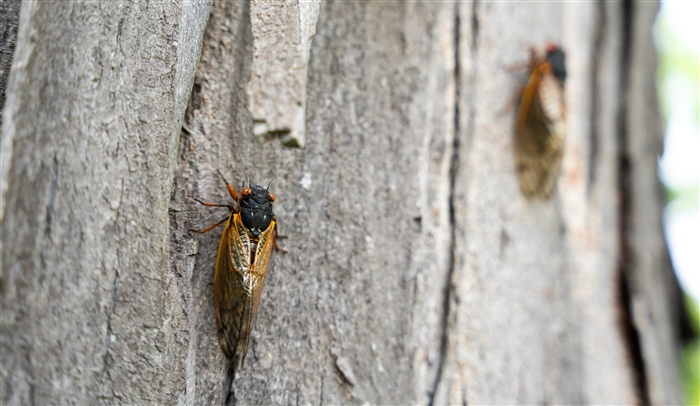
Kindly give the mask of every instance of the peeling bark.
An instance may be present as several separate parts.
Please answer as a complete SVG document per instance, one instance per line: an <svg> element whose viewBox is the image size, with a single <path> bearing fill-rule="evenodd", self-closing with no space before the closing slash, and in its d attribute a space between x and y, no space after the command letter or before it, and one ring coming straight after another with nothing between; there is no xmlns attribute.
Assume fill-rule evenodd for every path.
<svg viewBox="0 0 700 406"><path fill-rule="evenodd" d="M311 42L315 33L318 17L320 0L309 0L305 1L293 0L274 2L263 0L251 0L250 12L253 40L253 59L250 79L246 89L254 122L253 133L261 143L277 137L286 147L303 148L305 143L306 84Z"/></svg>

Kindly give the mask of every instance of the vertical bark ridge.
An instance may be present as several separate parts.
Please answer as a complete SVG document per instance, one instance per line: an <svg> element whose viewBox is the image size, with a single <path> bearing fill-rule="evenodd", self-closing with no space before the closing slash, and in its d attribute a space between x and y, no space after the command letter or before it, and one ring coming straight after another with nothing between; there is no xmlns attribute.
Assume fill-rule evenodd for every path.
<svg viewBox="0 0 700 406"><path fill-rule="evenodd" d="M106 328L105 349L105 353L103 361L103 369L101 379L101 383L103 384L108 374L109 362L110 351L112 331L111 320L113 315L115 311L117 301L120 279L118 270L117 270L113 284L111 305L109 314L107 316Z"/></svg>
<svg viewBox="0 0 700 406"><path fill-rule="evenodd" d="M49 202L46 209L46 216L44 228L43 246L46 248L51 242L51 234L58 184L58 157L56 152L53 158L53 165L51 175ZM42 268L39 271L39 285L43 287L46 276L47 269L49 268L49 264L45 254L45 249L40 252Z"/></svg>
<svg viewBox="0 0 700 406"><path fill-rule="evenodd" d="M635 293L634 278L632 274L635 263L635 256L630 238L633 226L632 221L632 162L629 154L628 97L629 89L630 63L633 29L632 25L634 9L632 0L626 0L621 3L622 9L622 45L620 57L618 114L617 123L618 171L617 175L619 200L619 207L618 211L619 223L618 237L620 250L618 264L618 303L620 315L620 329L630 360L637 399L640 405L649 405L650 401L645 364L641 346L639 331L634 323L633 312L633 297Z"/></svg>
<svg viewBox="0 0 700 406"><path fill-rule="evenodd" d="M448 199L449 213L450 237L448 259L448 268L444 291L439 360L434 383L429 396L429 405L434 405L445 367L445 359L447 354L449 327L449 321L452 311L452 303L454 299L454 286L453 281L456 262L456 229L455 206L455 192L456 180L460 165L460 89L461 70L460 63L460 47L461 23L459 9L459 3L455 4L453 48L454 46L454 67L453 78L455 90L453 113L454 115L452 149L450 160L449 180L450 186ZM473 40L472 45L474 49L478 33L478 26L477 7L478 1L474 1L472 19L472 34ZM466 404L466 397L463 402Z"/></svg>
<svg viewBox="0 0 700 406"><path fill-rule="evenodd" d="M600 0L596 3L595 18L595 28L594 33L591 72L591 108L589 141L588 162L588 193L591 193L596 180L596 172L598 157L598 148L600 132L599 114L600 98L600 91L599 87L600 83L599 73L602 65L601 55L603 51L604 42L606 35L606 19L605 2Z"/></svg>
<svg viewBox="0 0 700 406"><path fill-rule="evenodd" d="M2 114L6 93L6 88L14 53L17 37L19 18L20 0L4 0L0 8L0 129L2 126Z"/></svg>

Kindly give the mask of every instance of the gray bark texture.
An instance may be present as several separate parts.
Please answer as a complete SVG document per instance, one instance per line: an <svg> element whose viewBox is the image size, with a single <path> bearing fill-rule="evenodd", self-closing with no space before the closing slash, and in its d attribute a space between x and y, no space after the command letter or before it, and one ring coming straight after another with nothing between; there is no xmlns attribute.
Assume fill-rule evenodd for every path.
<svg viewBox="0 0 700 406"><path fill-rule="evenodd" d="M256 48L254 32L266 33L266 19L254 19L250 2L133 2L23 2L4 115L1 150L2 292L0 389L3 404L367 404L678 404L678 288L670 267L661 227L662 193L655 173L662 135L655 88L656 58L650 34L658 4L630 2L322 2L306 68L304 149L288 149L276 140L262 145L256 141L248 90L255 58L287 60ZM259 312L243 366L234 375L218 345L211 285L222 226L204 235L192 233L226 217L226 209L202 207L194 199L230 203L219 169L237 188L248 175L263 186L274 177L275 209L286 252L273 252ZM525 200L518 187L513 148L514 109L507 103L524 83L530 47L542 49L549 40L561 44L567 55L567 128L563 163L554 194L548 199Z"/></svg>
<svg viewBox="0 0 700 406"><path fill-rule="evenodd" d="M9 76L13 55L16 43L20 2L19 0L4 0L0 2L0 113L4 105L7 81ZM2 114L0 114L0 129L2 125Z"/></svg>

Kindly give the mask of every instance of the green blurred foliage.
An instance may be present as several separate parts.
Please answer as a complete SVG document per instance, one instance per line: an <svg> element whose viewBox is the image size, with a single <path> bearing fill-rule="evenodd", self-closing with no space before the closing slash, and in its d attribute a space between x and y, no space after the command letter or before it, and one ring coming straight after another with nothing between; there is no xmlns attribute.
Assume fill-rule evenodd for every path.
<svg viewBox="0 0 700 406"><path fill-rule="evenodd" d="M698 51L681 38L676 31L672 22L665 15L662 9L655 27L655 37L659 59L657 77L663 115L666 120L673 114L692 114L696 122L700 121L699 97L698 90L700 83L700 62L698 56ZM679 99L679 86L686 90Z"/></svg>
<svg viewBox="0 0 700 406"><path fill-rule="evenodd" d="M671 188L664 187L667 203L671 202L675 203L671 207L672 210L682 211L697 210L700 205L700 187L697 185L690 185L686 187Z"/></svg>

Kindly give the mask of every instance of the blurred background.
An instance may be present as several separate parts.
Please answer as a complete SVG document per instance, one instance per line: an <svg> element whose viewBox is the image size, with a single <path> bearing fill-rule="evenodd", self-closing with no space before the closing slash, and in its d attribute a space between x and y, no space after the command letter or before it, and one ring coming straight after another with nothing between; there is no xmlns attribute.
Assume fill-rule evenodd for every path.
<svg viewBox="0 0 700 406"><path fill-rule="evenodd" d="M659 56L658 84L661 107L665 122L664 154L660 159L660 177L666 189L667 202L665 210L665 233L674 268L685 294L685 300L692 326L696 334L694 339L684 346L683 353L684 394L687 405L700 405L700 339L696 336L700 328L700 201L699 197L700 171L700 107L699 103L700 85L699 75L700 67L700 27L697 19L700 14L700 3L687 1L662 2L654 29L654 36Z"/></svg>

